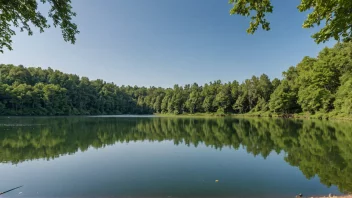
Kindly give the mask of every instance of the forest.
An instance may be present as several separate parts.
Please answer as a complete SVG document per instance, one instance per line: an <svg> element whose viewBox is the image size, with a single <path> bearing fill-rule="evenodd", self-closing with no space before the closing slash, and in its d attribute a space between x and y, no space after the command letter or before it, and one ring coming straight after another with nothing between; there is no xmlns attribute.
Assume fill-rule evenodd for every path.
<svg viewBox="0 0 352 198"><path fill-rule="evenodd" d="M281 115L305 113L310 115L319 114L328 114L346 116L351 116L352 110L352 42L337 43L333 48L325 48L315 57L304 57L301 62L294 66L289 67L287 71L284 70L282 79L271 79L265 74L254 76L241 82L235 81L223 83L220 79L200 86L196 83L181 86L176 84L173 88L126 86L121 86L101 80L90 80L86 77L80 77L74 74L67 74L57 70L39 68L0 64L0 115L87 115L110 114L150 114L154 113L173 114L213 113L222 114L239 114L261 112Z"/></svg>

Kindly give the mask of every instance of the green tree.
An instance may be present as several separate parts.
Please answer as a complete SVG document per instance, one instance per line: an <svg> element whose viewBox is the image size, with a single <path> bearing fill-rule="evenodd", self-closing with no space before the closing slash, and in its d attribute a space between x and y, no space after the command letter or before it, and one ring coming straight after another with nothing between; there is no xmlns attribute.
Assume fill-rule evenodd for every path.
<svg viewBox="0 0 352 198"><path fill-rule="evenodd" d="M231 84L229 83L221 86L220 89L217 94L213 102L213 105L216 109L217 107L217 112L221 113L225 113L229 111L231 107Z"/></svg>
<svg viewBox="0 0 352 198"><path fill-rule="evenodd" d="M170 110L168 109L170 101L172 97L173 93L172 94L172 89L168 89L164 92L166 92L166 94L162 101L161 105L161 109L162 113L169 113L167 112L172 113L168 111ZM173 109L171 108L170 108L171 110Z"/></svg>
<svg viewBox="0 0 352 198"><path fill-rule="evenodd" d="M313 28L314 26L318 26L324 23L324 26L317 32L312 35L312 37L316 43L319 43L327 41L331 38L337 40L350 41L352 38L352 2L349 0L301 0L301 1L297 8L301 12L311 11L308 15L302 26L304 28ZM260 26L264 30L270 30L270 23L266 19L266 13L273 13L273 7L270 0L229 0L229 4L233 4L233 8L229 11L232 15L236 14L248 17L251 19L250 25L246 32L253 34Z"/></svg>
<svg viewBox="0 0 352 198"><path fill-rule="evenodd" d="M233 105L233 110L237 113L244 113L249 111L249 103L247 97L247 91L245 87L244 83L243 83L238 86L238 96Z"/></svg>
<svg viewBox="0 0 352 198"><path fill-rule="evenodd" d="M328 111L331 103L331 94L328 90L312 85L304 89L301 89L298 94L298 102L301 106L303 111L308 111L306 112L314 113L322 109L326 112Z"/></svg>
<svg viewBox="0 0 352 198"><path fill-rule="evenodd" d="M221 81L213 81L215 82L210 82L208 85L207 82L204 86L202 93L202 95L204 98L203 105L202 103L202 108L203 108L205 112L212 112L216 111L215 107L213 106L215 97L216 97L218 87L221 85Z"/></svg>
<svg viewBox="0 0 352 198"><path fill-rule="evenodd" d="M12 38L16 33L14 28L19 28L21 32L27 31L28 35L32 35L33 33L32 27L38 28L40 32L44 32L44 30L50 27L47 19L38 9L38 0L12 0L8 1L6 0L0 2L0 52L3 53L4 47L12 51ZM72 11L71 0L40 0L41 3L46 4L50 6L48 17L52 19L54 27L60 27L64 40L73 44L74 44L76 40L76 36L79 32L76 24L72 22L72 18L77 15Z"/></svg>
<svg viewBox="0 0 352 198"><path fill-rule="evenodd" d="M271 83L272 85L272 89L274 90L279 86L281 81L277 78L274 78Z"/></svg>
<svg viewBox="0 0 352 198"><path fill-rule="evenodd" d="M236 101L239 96L240 92L239 88L239 84L238 81L234 80L231 84L231 96L232 100L231 102L232 104Z"/></svg>
<svg viewBox="0 0 352 198"><path fill-rule="evenodd" d="M299 106L297 103L297 94L287 80L283 80L280 84L275 90L271 96L269 104L270 109L272 112L281 113L294 113L298 111L299 111Z"/></svg>
<svg viewBox="0 0 352 198"><path fill-rule="evenodd" d="M266 74L262 74L259 78L258 87L260 96L266 101L269 101L270 97L270 96L272 92L273 87L271 82L269 78Z"/></svg>
<svg viewBox="0 0 352 198"><path fill-rule="evenodd" d="M66 101L66 89L61 87L57 85L48 84L43 87L43 94L45 107L47 108L51 115L62 115L66 114L67 110Z"/></svg>
<svg viewBox="0 0 352 198"><path fill-rule="evenodd" d="M346 68L346 62L341 63L340 58L341 60L340 51L336 48L340 45L338 45L333 48L326 48L321 51L317 59L306 57L297 65L298 77L296 80L296 83L299 88L298 101L304 111L308 111L312 113L322 110L326 112L333 110L333 102L335 98L335 94L340 84L341 68Z"/></svg>
<svg viewBox="0 0 352 198"><path fill-rule="evenodd" d="M158 96L157 96L153 107L156 113L161 113L162 107L161 109L162 104L162 100L163 100L161 95L160 95Z"/></svg>
<svg viewBox="0 0 352 198"><path fill-rule="evenodd" d="M202 108L203 98L201 94L202 90L201 86L200 88L197 83L194 83L191 87L191 91L187 100L185 104L185 106L191 114L192 113L201 112L202 110Z"/></svg>
<svg viewBox="0 0 352 198"><path fill-rule="evenodd" d="M349 73L345 73L341 78L342 85L338 88L336 95L336 99L334 103L335 109L338 113L343 113L349 115L351 115L352 113L352 75Z"/></svg>

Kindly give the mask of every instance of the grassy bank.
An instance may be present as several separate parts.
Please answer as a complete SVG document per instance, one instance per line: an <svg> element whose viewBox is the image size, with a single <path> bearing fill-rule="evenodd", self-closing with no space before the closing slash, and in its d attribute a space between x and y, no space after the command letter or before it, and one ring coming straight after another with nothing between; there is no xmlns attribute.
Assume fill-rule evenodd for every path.
<svg viewBox="0 0 352 198"><path fill-rule="evenodd" d="M280 114L269 112L248 112L250 113L240 114L235 114L229 113L225 114L219 113L198 113L192 114L188 113L175 115L176 114L155 114L155 115L163 117L216 117L266 117L282 118L299 119L310 119L331 120L352 120L352 116L350 115L345 115L333 113L321 113L311 114L307 113L289 114Z"/></svg>
<svg viewBox="0 0 352 198"><path fill-rule="evenodd" d="M180 114L170 114L168 113L164 114L156 113L153 115L156 115L162 117L204 117L202 118L206 117L210 117L209 118L213 117L230 116L235 116L235 114L225 114L227 115L223 114L209 113L198 113L192 114L188 113Z"/></svg>
<svg viewBox="0 0 352 198"><path fill-rule="evenodd" d="M352 195L344 195L340 196L329 196L315 197L309 197L312 198L329 198L327 197L334 198L352 198Z"/></svg>
<svg viewBox="0 0 352 198"><path fill-rule="evenodd" d="M240 114L235 114L235 116L250 117L271 117L284 118L303 119L311 119L330 120L352 120L352 116L350 115L338 114L333 112L327 113L318 113L312 114L306 113L286 114L280 114L269 112L256 112L252 113Z"/></svg>

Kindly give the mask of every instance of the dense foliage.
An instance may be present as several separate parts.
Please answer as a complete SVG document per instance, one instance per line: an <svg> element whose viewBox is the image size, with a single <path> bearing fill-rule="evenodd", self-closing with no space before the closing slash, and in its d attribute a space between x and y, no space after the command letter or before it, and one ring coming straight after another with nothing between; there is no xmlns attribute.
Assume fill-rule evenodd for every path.
<svg viewBox="0 0 352 198"><path fill-rule="evenodd" d="M310 28L321 25L323 23L324 25L318 32L312 35L312 36L317 43L324 42L332 38L336 40L351 41L352 37L352 0L300 0L300 4L296 8L301 12L310 12L307 17L302 26L304 28ZM264 30L270 30L270 23L266 19L266 13L273 13L273 7L270 0L229 0L229 4L233 4L233 8L230 10L230 14L235 15L235 14L250 17L251 20L249 28L247 30L248 33L252 34L260 27Z"/></svg>
<svg viewBox="0 0 352 198"><path fill-rule="evenodd" d="M0 114L5 115L78 115L101 114L131 114L152 113L152 109L138 105L136 100L132 98L133 94L138 93L139 88L135 87L119 87L112 83L107 83L101 80L90 81L88 78L70 74L65 74L59 71L50 69L45 70L40 68L25 68L22 66L4 65L0 65L1 72L0 95ZM132 95L127 94L132 92Z"/></svg>
<svg viewBox="0 0 352 198"><path fill-rule="evenodd" d="M288 114L306 112L311 114L320 113L334 113L348 116L352 114L352 42L338 43L335 47L323 49L316 58L306 57L295 67L291 67L283 73L283 80L276 79L270 80L267 75L255 76L240 83L236 81L223 83L219 80L200 86L196 83L183 86L176 85L172 88L118 86L112 83L107 83L102 80L89 80L88 78L70 74L66 74L52 69L26 68L22 66L0 65L1 74L0 87L0 114L5 115L81 115L104 114L132 114L167 113L175 114L204 112L221 114L230 113L267 112L282 114Z"/></svg>
<svg viewBox="0 0 352 198"><path fill-rule="evenodd" d="M21 32L26 31L30 35L34 34L32 28L38 28L40 32L44 32L45 29L50 27L50 24L48 22L48 18L52 20L54 27L60 27L64 40L70 42L74 44L76 40L76 36L79 32L76 24L72 22L72 18L77 15L72 11L71 0L6 0L2 0L0 3L0 53L3 53L4 47L12 51L12 36L16 35L14 28L19 28ZM38 9L38 2L49 5L48 17L45 17Z"/></svg>
<svg viewBox="0 0 352 198"><path fill-rule="evenodd" d="M352 192L352 137L351 132L352 124L348 122L327 122L316 120L295 121L287 119L226 119L222 118L212 119L177 118L101 118L97 117L91 118L83 117L37 118L26 118L16 119L0 118L0 162L19 163L27 160L42 159L52 159L68 154L72 154L80 150L85 151L90 147L99 148L119 142L142 141L157 141L172 140L176 144L197 145L202 144L219 149L226 147L237 149L244 147L248 153L266 158L272 152L284 152L285 160L290 164L299 168L308 179L318 176L326 186L337 185L341 191Z"/></svg>

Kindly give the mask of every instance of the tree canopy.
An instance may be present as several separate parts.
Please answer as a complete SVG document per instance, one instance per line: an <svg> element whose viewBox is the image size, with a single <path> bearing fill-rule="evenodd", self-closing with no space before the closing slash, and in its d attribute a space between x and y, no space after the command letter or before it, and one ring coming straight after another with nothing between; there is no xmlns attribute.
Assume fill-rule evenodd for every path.
<svg viewBox="0 0 352 198"><path fill-rule="evenodd" d="M32 27L38 28L40 32L44 32L44 30L50 27L48 20L49 17L52 21L54 27L58 27L62 30L62 34L65 41L70 42L74 44L76 40L76 36L79 32L76 24L72 22L72 18L76 16L76 13L72 11L71 0L39 0L41 1L33 0L2 0L0 3L0 52L3 53L5 48L12 50L11 43L12 45L12 36L16 35L14 28L19 28L21 32L26 31L28 35L32 35L33 33ZM48 15L46 18L38 9L38 2L50 5Z"/></svg>
<svg viewBox="0 0 352 198"><path fill-rule="evenodd" d="M325 42L332 38L336 40L349 41L352 39L352 0L301 0L301 1L297 8L301 12L310 12L307 17L302 26L304 28L310 28L324 24L320 30L312 35L312 37L315 41L317 43ZM231 15L240 15L250 17L251 20L249 28L247 30L248 33L253 34L260 27L264 30L270 30L270 22L266 18L266 13L273 13L273 6L270 0L229 0L229 4L233 4L233 8L229 11Z"/></svg>
<svg viewBox="0 0 352 198"><path fill-rule="evenodd" d="M338 43L332 48L324 48L316 58L305 57L295 66L291 66L287 71L283 72L283 79L271 79L265 74L254 76L241 82L235 80L231 82L223 82L218 80L201 85L196 84L176 85L172 88L127 86L120 86L100 80L90 80L86 77L82 77L72 74L66 74L56 70L9 65L0 65L1 74L0 81L0 115L81 115L104 114L126 114L130 113L137 114L164 113L175 114L192 113L213 113L224 114L231 113L266 112L280 114L306 113L313 114L324 114L331 113L352 116L352 108L351 80L352 73L352 42Z"/></svg>

